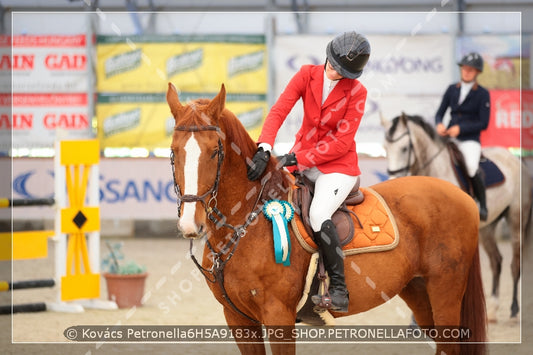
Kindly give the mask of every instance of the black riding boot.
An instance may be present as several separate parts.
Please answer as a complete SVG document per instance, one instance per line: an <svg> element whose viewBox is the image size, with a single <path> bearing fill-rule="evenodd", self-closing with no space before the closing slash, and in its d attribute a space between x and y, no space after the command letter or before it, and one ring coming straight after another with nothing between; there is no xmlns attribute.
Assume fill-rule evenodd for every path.
<svg viewBox="0 0 533 355"><path fill-rule="evenodd" d="M324 265L330 279L329 290L328 288L332 303L331 310L337 312L348 312L349 296L345 282L344 267L344 256L341 247L339 237L334 224L330 219L322 223L320 232L314 233L315 239L323 256L324 261Z"/></svg>
<svg viewBox="0 0 533 355"><path fill-rule="evenodd" d="M480 220L486 221L488 216L488 211L486 205L486 200L485 187L482 175L479 170L471 179L473 187L474 193L479 202L479 206Z"/></svg>

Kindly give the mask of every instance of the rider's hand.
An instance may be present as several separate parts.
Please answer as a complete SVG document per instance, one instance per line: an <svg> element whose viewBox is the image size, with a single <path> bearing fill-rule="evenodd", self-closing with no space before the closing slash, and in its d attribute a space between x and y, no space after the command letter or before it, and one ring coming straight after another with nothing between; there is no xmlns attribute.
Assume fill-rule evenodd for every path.
<svg viewBox="0 0 533 355"><path fill-rule="evenodd" d="M446 136L448 135L446 127L441 123L439 123L436 127L436 129L437 133L441 136Z"/></svg>
<svg viewBox="0 0 533 355"><path fill-rule="evenodd" d="M270 158L270 152L264 150L261 146L255 154L252 159L252 163L247 167L247 176L250 181L254 181L260 178L264 172L267 166L268 162Z"/></svg>
<svg viewBox="0 0 533 355"><path fill-rule="evenodd" d="M282 156L278 156L277 159L279 163L278 162L278 166L292 166L297 165L297 160L294 152L289 154L286 154Z"/></svg>
<svg viewBox="0 0 533 355"><path fill-rule="evenodd" d="M447 134L451 137L455 138L456 137L460 134L460 126L458 125L454 125L447 130Z"/></svg>

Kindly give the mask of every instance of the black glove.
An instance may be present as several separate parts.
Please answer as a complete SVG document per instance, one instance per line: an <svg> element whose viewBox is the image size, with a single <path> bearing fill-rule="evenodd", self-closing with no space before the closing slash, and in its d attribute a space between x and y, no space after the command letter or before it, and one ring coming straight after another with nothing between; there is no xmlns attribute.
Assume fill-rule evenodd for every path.
<svg viewBox="0 0 533 355"><path fill-rule="evenodd" d="M279 163L278 164L278 165L283 166L292 166L297 165L297 160L294 152L289 154L286 154L282 156L278 156L277 158Z"/></svg>
<svg viewBox="0 0 533 355"><path fill-rule="evenodd" d="M268 162L270 158L270 151L264 151L262 147L260 147L255 154L252 159L252 163L247 168L247 176L250 181L258 180L264 172L267 166Z"/></svg>

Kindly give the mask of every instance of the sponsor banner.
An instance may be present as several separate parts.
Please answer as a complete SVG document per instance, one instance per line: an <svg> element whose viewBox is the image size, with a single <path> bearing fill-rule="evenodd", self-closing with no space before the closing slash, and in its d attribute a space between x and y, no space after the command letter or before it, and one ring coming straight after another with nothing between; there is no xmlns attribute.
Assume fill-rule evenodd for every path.
<svg viewBox="0 0 533 355"><path fill-rule="evenodd" d="M530 37L518 35L487 35L459 37L457 40L457 61L470 52L477 52L481 54L484 60L484 69L482 74L478 78L479 83L488 89L520 89L522 80L522 87L530 87L530 75L521 75L521 68L525 69L525 73L529 73L530 63Z"/></svg>
<svg viewBox="0 0 533 355"><path fill-rule="evenodd" d="M8 94L0 94L0 142L11 142L12 134L12 147L0 144L0 151L6 151L12 148L33 148L46 147L53 148L56 138L71 139L92 138L92 128L87 106L87 94L16 94L12 96Z"/></svg>
<svg viewBox="0 0 533 355"><path fill-rule="evenodd" d="M98 124L98 137L103 148L110 147L143 147L148 149L161 148L166 148L170 146L174 125L174 119L171 114L166 99L166 94L99 94L96 112ZM250 95L227 94L226 101L226 107L236 115L254 139L258 137L263 120L267 112L266 95ZM184 103L192 99L201 97L212 98L215 94L202 94L180 93L180 100Z"/></svg>
<svg viewBox="0 0 533 355"><path fill-rule="evenodd" d="M86 35L22 35L13 37L5 36L0 37L0 77L11 78L12 73L13 93L47 93L70 92L87 92L89 87L89 73L87 62Z"/></svg>
<svg viewBox="0 0 533 355"><path fill-rule="evenodd" d="M488 128L481 133L481 140L482 146L520 147L520 129L521 127L520 90L490 90L491 104L491 110L489 124Z"/></svg>
<svg viewBox="0 0 533 355"><path fill-rule="evenodd" d="M452 77L453 51L453 35L417 36L369 35L365 37L370 41L372 52L363 74L359 79L374 96L384 96L392 94L408 95L413 94L441 94L449 84ZM276 69L276 98L283 91L288 82L301 66L307 64L324 64L326 57L326 47L333 36L278 36L275 43L274 54L274 65Z"/></svg>
<svg viewBox="0 0 533 355"><path fill-rule="evenodd" d="M265 93L267 89L267 53L264 35L221 35L189 36L183 35L155 36L131 36L126 38L119 36L97 36L97 91L102 92L141 93L157 93L166 91L168 82L172 81L180 91L193 92L218 92L223 82L229 93Z"/></svg>
<svg viewBox="0 0 533 355"><path fill-rule="evenodd" d="M100 162L100 179L99 183L101 219L107 219L146 220L177 219L176 196L174 191L170 163L168 158L102 158ZM54 182L53 159L49 158L18 158L13 160L13 198L50 198L54 196ZM362 172L361 181L362 186L369 186L387 179L386 171L387 163L385 159L363 159L359 160ZM14 220L35 219L54 219L54 209L48 206L13 209ZM0 169L9 169L10 159L0 159Z"/></svg>

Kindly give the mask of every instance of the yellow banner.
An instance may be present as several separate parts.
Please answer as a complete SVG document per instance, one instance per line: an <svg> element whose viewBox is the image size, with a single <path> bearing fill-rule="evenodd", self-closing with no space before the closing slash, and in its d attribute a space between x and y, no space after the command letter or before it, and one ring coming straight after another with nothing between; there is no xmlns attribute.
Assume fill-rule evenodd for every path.
<svg viewBox="0 0 533 355"><path fill-rule="evenodd" d="M195 92L218 92L222 83L224 83L228 93L265 93L267 89L267 54L264 36L252 36L211 35L207 36L132 36L127 38L116 36L97 36L97 90L101 92L134 93L158 93L165 92L169 81L173 82L180 91Z"/></svg>
<svg viewBox="0 0 533 355"><path fill-rule="evenodd" d="M171 114L164 94L148 94L140 95L134 94L118 95L99 95L96 110L98 126L98 138L102 148L113 147L143 147L150 150L157 148L166 148L170 147L174 124L174 120ZM265 95L237 95L227 94L226 107L238 117L254 140L258 138L264 118L268 111ZM202 97L211 98L216 94L199 94L190 96L186 93L181 93L180 100L185 104L188 98Z"/></svg>

